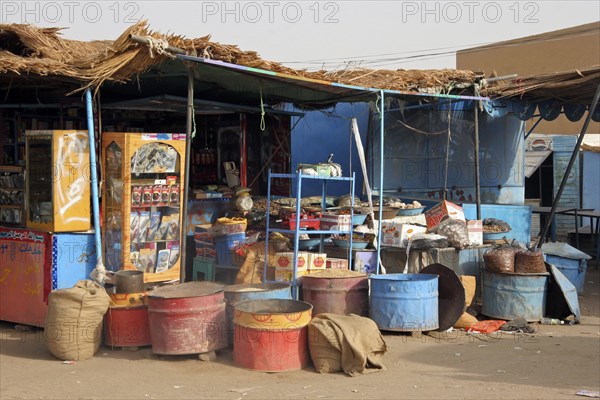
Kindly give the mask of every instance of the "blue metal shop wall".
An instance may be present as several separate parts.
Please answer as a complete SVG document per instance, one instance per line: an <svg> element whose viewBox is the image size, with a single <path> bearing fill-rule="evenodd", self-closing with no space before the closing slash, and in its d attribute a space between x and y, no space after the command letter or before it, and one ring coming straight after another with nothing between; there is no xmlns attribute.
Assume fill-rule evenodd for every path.
<svg viewBox="0 0 600 400"><path fill-rule="evenodd" d="M556 196L565 172L567 166L571 157L577 141L577 136L573 135L558 135L552 137L553 141L554 182L554 196ZM580 208L580 179L579 156L574 165L557 207L564 208ZM575 218L570 216L564 216L558 215L556 218L556 232L560 235L565 235L570 230L574 230Z"/></svg>
<svg viewBox="0 0 600 400"><path fill-rule="evenodd" d="M455 202L475 202L474 147L474 131L472 103L452 104L450 148L448 152L448 111L443 109L433 110L406 109L400 112L394 111L386 113L384 194L410 199L438 201L443 197L446 178L446 155L448 155L447 182L448 200ZM524 141L523 122L511 114L503 117L494 118L481 112L479 119L481 195L482 203L511 204L520 205L524 203ZM379 182L379 117L373 115L369 136L369 152L374 186L376 190Z"/></svg>
<svg viewBox="0 0 600 400"><path fill-rule="evenodd" d="M582 152L583 159L582 184L582 208L588 208L597 210L600 210L600 153L587 151ZM584 224L589 225L589 221L584 220Z"/></svg>
<svg viewBox="0 0 600 400"><path fill-rule="evenodd" d="M325 162L330 154L334 154L333 161L341 165L344 176L350 176L353 171L356 175L356 192L359 196L362 192L363 179L358 155L351 130L351 118L357 118L362 141L365 148L369 117L369 108L367 103L341 103L334 107L323 110L306 112L292 132L292 172L296 171L297 163L314 163ZM321 195L321 184L313 181L303 181L302 196ZM349 195L348 183L329 183L327 196ZM292 117L292 127L296 122L299 117ZM292 196L296 196L296 185L292 189ZM296 111L304 111L297 109L292 109Z"/></svg>

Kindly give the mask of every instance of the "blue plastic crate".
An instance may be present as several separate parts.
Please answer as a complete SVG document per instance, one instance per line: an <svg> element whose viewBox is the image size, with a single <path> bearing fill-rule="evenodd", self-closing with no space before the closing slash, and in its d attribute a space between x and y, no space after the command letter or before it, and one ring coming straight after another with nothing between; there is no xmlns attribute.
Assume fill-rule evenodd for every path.
<svg viewBox="0 0 600 400"><path fill-rule="evenodd" d="M218 264L223 265L233 265L232 252L238 248L245 240L245 231L240 233L234 233L216 237L215 240L215 244L217 252L217 258Z"/></svg>

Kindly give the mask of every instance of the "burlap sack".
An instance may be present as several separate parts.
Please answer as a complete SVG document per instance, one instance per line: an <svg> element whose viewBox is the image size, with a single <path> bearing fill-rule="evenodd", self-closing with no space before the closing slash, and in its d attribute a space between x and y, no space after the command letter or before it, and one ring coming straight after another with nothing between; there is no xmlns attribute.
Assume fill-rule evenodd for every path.
<svg viewBox="0 0 600 400"><path fill-rule="evenodd" d="M343 371L351 376L385 369L382 360L384 354L387 350L387 346L375 322L367 318L352 314L348 315L339 315L328 313L323 313L314 317L308 326L309 336L309 351L316 371L320 373Z"/></svg>
<svg viewBox="0 0 600 400"><path fill-rule="evenodd" d="M465 291L465 305L466 307L470 306L472 302L475 295L476 287L476 276L469 276L463 275L459 277ZM467 312L464 312L457 322L455 323L454 327L461 329L467 329L479 321Z"/></svg>
<svg viewBox="0 0 600 400"><path fill-rule="evenodd" d="M77 361L91 358L97 351L101 342L102 323L103 317L109 306L110 298L104 288L89 280L79 280L73 288L52 291L49 295L48 302L48 311L45 325L44 338L48 348L55 357L62 360L70 360Z"/></svg>

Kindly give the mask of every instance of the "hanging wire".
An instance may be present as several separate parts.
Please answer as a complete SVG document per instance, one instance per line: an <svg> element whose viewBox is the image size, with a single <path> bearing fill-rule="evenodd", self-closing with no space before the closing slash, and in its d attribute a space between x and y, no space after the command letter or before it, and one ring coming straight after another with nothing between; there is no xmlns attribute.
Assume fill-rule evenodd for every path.
<svg viewBox="0 0 600 400"><path fill-rule="evenodd" d="M276 155L286 142L287 141L282 141L279 145L275 150L271 152L271 156L269 158L265 163L262 168L256 175L253 181L246 187L252 187L265 170L270 164L271 161L275 155ZM293 131L300 121L301 117L297 119L297 120L292 127L289 132L288 137L290 137Z"/></svg>
<svg viewBox="0 0 600 400"><path fill-rule="evenodd" d="M264 103L263 99L262 86L262 82L261 80L259 87L260 100L261 116L260 124L259 126L260 130L264 132L266 128L265 117Z"/></svg>

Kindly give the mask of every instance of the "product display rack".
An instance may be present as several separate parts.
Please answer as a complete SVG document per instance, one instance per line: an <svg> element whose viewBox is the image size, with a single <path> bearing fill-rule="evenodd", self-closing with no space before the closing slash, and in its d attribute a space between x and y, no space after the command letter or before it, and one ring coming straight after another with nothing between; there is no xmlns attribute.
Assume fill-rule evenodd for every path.
<svg viewBox="0 0 600 400"><path fill-rule="evenodd" d="M15 226L20 226L24 224L25 201L24 174L24 168L16 166L0 166L0 224Z"/></svg>
<svg viewBox="0 0 600 400"><path fill-rule="evenodd" d="M330 177L306 175L299 171L295 174L285 174L273 173L269 169L268 178L267 198L266 211L267 215L266 222L265 254L268 255L269 236L271 232L285 233L294 235L293 260L292 295L294 299L298 299L297 263L299 248L299 239L300 233L306 233L323 235L328 234L343 234L348 235L348 262L349 268L352 264L353 227L351 222L349 230L318 230L304 231L301 227L300 220L302 193L302 180L317 180L322 182L322 187L321 204L322 210L326 210L326 194L328 182L349 182L351 187L351 205L350 222L354 216L354 207L355 177L353 172L352 177ZM270 220L271 185L272 179L296 179L295 229L270 228ZM263 282L267 282L268 256L265 256L263 276ZM323 236L321 236L320 253L324 250Z"/></svg>
<svg viewBox="0 0 600 400"><path fill-rule="evenodd" d="M84 131L68 130L36 130L25 132L26 146L25 199L26 210L24 218L27 228L40 230L48 232L67 232L86 231L91 229L90 205L89 150L88 133Z"/></svg>
<svg viewBox="0 0 600 400"><path fill-rule="evenodd" d="M102 200L105 264L110 271L125 270L143 270L145 282L160 282L180 279L180 264L182 233L182 219L183 184L185 176L185 152L186 138L184 134L107 132L102 134L102 157L104 161L104 180Z"/></svg>

